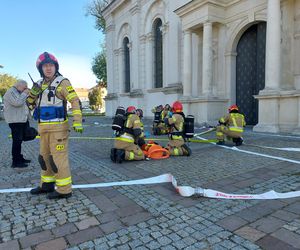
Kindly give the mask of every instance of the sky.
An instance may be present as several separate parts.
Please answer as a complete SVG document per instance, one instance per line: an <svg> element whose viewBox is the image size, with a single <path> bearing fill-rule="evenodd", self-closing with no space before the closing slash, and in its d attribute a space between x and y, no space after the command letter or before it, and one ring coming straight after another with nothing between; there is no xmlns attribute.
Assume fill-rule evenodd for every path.
<svg viewBox="0 0 300 250"><path fill-rule="evenodd" d="M0 0L0 65L5 66L0 69L0 74L6 73L27 81L29 86L33 86L27 73L29 72L35 81L40 80L40 75L35 66L38 56L46 51L53 54L58 60L61 74L65 77L69 79L74 87L86 88L90 88L96 85L96 78L91 69L93 57L101 50L101 45L104 41L104 37L102 33L95 28L95 19L91 16L85 16L87 6L92 0Z"/></svg>

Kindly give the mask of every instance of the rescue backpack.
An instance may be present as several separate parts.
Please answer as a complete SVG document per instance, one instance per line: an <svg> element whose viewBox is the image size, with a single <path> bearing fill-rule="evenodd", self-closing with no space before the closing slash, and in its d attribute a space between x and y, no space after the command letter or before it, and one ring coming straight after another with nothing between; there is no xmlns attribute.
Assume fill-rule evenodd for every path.
<svg viewBox="0 0 300 250"><path fill-rule="evenodd" d="M115 116L114 116L112 125L112 129L116 131L117 132L122 132L124 128L124 124L126 120L126 111L124 107L123 106L119 106L116 110Z"/></svg>

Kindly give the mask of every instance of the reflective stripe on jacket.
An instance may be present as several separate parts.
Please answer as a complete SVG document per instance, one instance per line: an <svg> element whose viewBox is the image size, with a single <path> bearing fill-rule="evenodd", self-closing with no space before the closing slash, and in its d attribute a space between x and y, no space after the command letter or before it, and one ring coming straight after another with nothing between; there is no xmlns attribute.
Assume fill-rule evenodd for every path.
<svg viewBox="0 0 300 250"><path fill-rule="evenodd" d="M228 127L228 128L230 131L242 133L244 131L244 127L246 124L245 119L243 114L237 113L229 113L225 118L221 118L220 121L224 121L224 122Z"/></svg>

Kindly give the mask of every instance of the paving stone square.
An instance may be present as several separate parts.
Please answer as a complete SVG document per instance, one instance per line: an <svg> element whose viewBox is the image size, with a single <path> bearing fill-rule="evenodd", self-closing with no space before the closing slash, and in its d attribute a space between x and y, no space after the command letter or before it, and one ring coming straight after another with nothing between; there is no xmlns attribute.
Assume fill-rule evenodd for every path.
<svg viewBox="0 0 300 250"><path fill-rule="evenodd" d="M164 184L123 186L85 189L73 189L73 195L70 199L48 200L45 195L31 196L29 192L11 193L0 193L0 249L138 249L300 249L300 198L273 200L236 200L214 199L199 196L187 197L180 196L169 182ZM110 118L102 117L86 117L83 134L79 135L71 132L70 144L69 154L73 184L84 184L131 180L151 177L167 173L173 174L180 185L207 188L235 194L257 194L272 190L279 192L288 192L300 190L300 152L279 150L273 148L300 148L300 137L289 135L277 135L252 132L251 128L247 128L244 135L245 144L240 147L241 152L207 143L189 143L193 152L190 157L173 157L163 160L155 160L135 162L126 162L119 164L112 163L109 156L114 140L86 139L86 137L113 137ZM10 130L4 121L0 119L0 165L0 190L35 186L39 183L40 167L38 163L39 141L25 142L22 147L24 156L32 161L27 169L11 169L11 141L8 137ZM201 136L208 139L215 138L214 132ZM150 131L151 121L145 120L145 129ZM168 142L156 140L163 145ZM282 161L271 157L282 157ZM269 156L254 155L252 152ZM167 137L161 136L154 139L161 139ZM196 127L196 132L203 131Z"/></svg>

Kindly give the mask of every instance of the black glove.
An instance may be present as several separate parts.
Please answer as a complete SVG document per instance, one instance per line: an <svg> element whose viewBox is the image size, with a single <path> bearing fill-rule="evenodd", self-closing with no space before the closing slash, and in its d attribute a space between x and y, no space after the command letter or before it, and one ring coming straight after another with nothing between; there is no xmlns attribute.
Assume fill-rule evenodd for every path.
<svg viewBox="0 0 300 250"><path fill-rule="evenodd" d="M146 144L144 139L143 138L139 138L138 141L139 142L137 142L140 147L145 144Z"/></svg>
<svg viewBox="0 0 300 250"><path fill-rule="evenodd" d="M226 123L225 123L220 120L218 121L220 125L226 125Z"/></svg>
<svg viewBox="0 0 300 250"><path fill-rule="evenodd" d="M169 121L167 120L170 118L167 117L165 118L164 119L164 123L167 125L169 125Z"/></svg>

